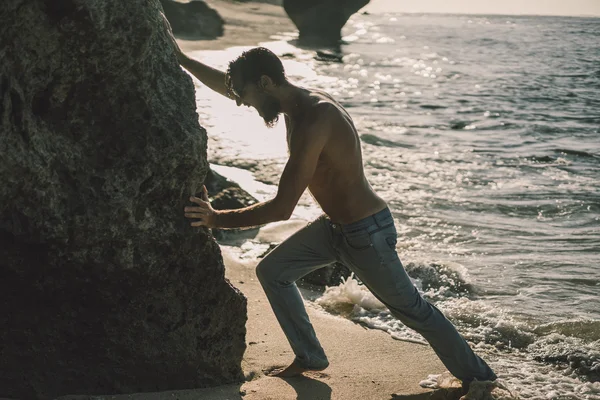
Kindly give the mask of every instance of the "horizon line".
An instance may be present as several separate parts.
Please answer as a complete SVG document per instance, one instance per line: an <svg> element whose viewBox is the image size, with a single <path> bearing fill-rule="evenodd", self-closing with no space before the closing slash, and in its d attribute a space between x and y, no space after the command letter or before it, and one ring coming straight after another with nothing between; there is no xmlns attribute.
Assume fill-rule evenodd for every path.
<svg viewBox="0 0 600 400"><path fill-rule="evenodd" d="M521 17L556 17L579 18L593 18L600 19L600 14L542 14L520 13L507 14L500 12L496 13L492 12L470 12L462 11L464 12L424 11L406 11L408 10L400 11L368 10L368 4L356 14L364 14L366 11L367 14L422 14L445 15L464 15L487 16Z"/></svg>

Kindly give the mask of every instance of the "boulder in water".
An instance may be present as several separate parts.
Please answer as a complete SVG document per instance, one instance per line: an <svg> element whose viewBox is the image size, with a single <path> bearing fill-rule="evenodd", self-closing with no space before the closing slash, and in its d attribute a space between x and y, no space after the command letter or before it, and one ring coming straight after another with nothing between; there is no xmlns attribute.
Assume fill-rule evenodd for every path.
<svg viewBox="0 0 600 400"><path fill-rule="evenodd" d="M370 2L367 0L284 0L283 5L286 12L290 18L299 30L299 40L301 44L316 45L337 45L341 39L341 30L351 16Z"/></svg>
<svg viewBox="0 0 600 400"><path fill-rule="evenodd" d="M224 22L220 15L213 9L200 0L194 0L184 3L173 0L160 0L167 18L172 28L174 34L180 37L190 39L214 39L223 35L224 31Z"/></svg>

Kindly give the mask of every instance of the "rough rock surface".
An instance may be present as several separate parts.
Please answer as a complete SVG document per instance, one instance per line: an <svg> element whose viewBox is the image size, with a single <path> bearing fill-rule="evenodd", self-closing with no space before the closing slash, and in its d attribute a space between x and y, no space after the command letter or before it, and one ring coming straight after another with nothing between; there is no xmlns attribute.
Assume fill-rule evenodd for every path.
<svg viewBox="0 0 600 400"><path fill-rule="evenodd" d="M172 0L160 0L165 13L175 35L189 39L213 39L223 35L224 31L224 21L217 12L202 1L198 0L194 0L184 3Z"/></svg>
<svg viewBox="0 0 600 400"><path fill-rule="evenodd" d="M369 0L284 0L283 5L286 12L290 18L299 30L299 41L304 44L315 45L336 45L341 39L341 30L351 16L363 7L369 3Z"/></svg>
<svg viewBox="0 0 600 400"><path fill-rule="evenodd" d="M240 363L245 349L246 299L225 280L221 252L207 229L191 228L182 211L191 193L198 194L206 173L206 132L198 124L192 81L178 65L160 19L159 0L108 0L97 2L82 0L4 0L0 6L0 287L0 397L31 399L78 393L93 394L123 393L211 386L243 379Z"/></svg>

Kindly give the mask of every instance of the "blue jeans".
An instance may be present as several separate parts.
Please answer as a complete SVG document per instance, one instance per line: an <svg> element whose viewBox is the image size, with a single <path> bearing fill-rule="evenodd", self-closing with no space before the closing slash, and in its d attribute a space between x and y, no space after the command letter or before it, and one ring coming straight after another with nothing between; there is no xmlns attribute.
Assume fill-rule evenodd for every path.
<svg viewBox="0 0 600 400"><path fill-rule="evenodd" d="M484 380L495 380L496 376L487 364L475 354L448 319L433 305L421 297L409 278L396 252L397 233L389 207L384 210L351 224L341 225L333 223L325 216L320 217L291 236L274 249L258 264L256 272L278 321L286 336L296 356L295 362L308 369L323 369L329 365L325 352L319 342L305 309L302 298L295 282L306 274L337 261L346 265L389 310L399 320L422 335L429 343L447 369L461 381Z"/></svg>

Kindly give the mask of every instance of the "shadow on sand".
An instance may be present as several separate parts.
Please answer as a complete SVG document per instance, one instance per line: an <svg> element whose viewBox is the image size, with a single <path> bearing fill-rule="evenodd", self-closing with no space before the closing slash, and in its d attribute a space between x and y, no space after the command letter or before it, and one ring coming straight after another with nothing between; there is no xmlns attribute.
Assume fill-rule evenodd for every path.
<svg viewBox="0 0 600 400"><path fill-rule="evenodd" d="M389 400L459 400L462 395L462 389L458 388L452 388L450 389L440 389L429 392L417 394L407 394L403 395L399 394L393 394Z"/></svg>
<svg viewBox="0 0 600 400"><path fill-rule="evenodd" d="M331 387L324 382L302 375L302 376L291 378L280 378L289 384L295 390L297 395L296 400L331 400L332 391Z"/></svg>

